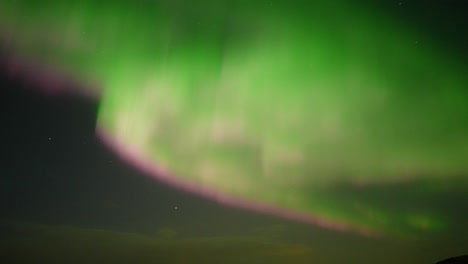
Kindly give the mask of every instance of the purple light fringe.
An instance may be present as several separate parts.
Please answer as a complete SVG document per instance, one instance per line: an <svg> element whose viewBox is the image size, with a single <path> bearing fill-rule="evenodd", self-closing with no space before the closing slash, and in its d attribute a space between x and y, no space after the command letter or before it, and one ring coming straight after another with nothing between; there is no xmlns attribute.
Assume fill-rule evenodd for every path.
<svg viewBox="0 0 468 264"><path fill-rule="evenodd" d="M377 237L381 235L373 231L365 228L354 226L341 222L335 221L331 221L309 213L305 213L260 202L234 197L220 193L215 190L186 181L180 180L174 176L167 170L155 164L135 148L127 146L111 135L98 125L96 129L96 133L103 143L112 149L123 160L130 163L145 173L150 177L164 183L182 190L203 196L216 201L222 204L239 208L247 209L270 215L279 216L286 219L317 225L317 226L338 231L342 231L355 232L361 235L369 237Z"/></svg>

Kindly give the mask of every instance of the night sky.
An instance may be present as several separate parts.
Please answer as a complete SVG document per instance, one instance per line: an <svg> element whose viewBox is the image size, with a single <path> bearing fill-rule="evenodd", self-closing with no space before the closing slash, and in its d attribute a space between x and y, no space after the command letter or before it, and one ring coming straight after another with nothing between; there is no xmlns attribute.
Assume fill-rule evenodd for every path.
<svg viewBox="0 0 468 264"><path fill-rule="evenodd" d="M310 126L300 126L305 132L294 134L293 139L282 139L284 131L295 133L295 130L281 127L267 118L284 113L287 121L297 117L301 122L314 119L308 115L309 105L289 113L281 107L295 101L307 92L296 90L296 98L280 88L284 83L299 86L312 81L304 74L317 68L320 84L329 85L328 80L347 81L332 77L355 66L355 55L346 53L333 34L324 33L316 49L330 46L339 52L335 54L324 49L324 57L317 65L307 66L300 56L315 56L308 52L315 39L302 36L305 29L298 27L291 33L279 30L279 36L290 36L283 46L254 46L261 42L241 23L230 22L239 28L197 26L198 17L202 25L223 16L216 13L224 6L203 9L206 1L194 1L193 7L180 2L169 6L177 22L169 47L162 44L153 49L169 49L167 64L154 66L150 58L160 58L164 53L153 50L150 44L133 44L162 38L160 35L147 37L145 28L122 28L121 45L94 34L95 39L83 42L97 44L98 53L92 55L29 33L34 31L34 23L27 24L27 30L10 21L22 21L13 16L0 19L0 112L2 148L0 148L0 258L2 263L433 263L452 256L468 254L468 23L464 17L468 10L463 1L360 1L361 5L409 29L410 43L400 42L400 31L389 31L389 42L379 47L399 55L381 55L386 64L373 64L377 50L367 52L366 47L354 47L365 70L377 65L387 67L388 79L371 80L390 88L393 104L376 113L359 112L359 109L345 117L362 117L364 129L372 132L367 146L357 153L368 160L374 157L378 146L387 150L373 161L381 162L375 168L352 155L338 155L354 144L361 144L359 136L331 147L307 133L314 131ZM207 139L187 140L205 117L220 114L229 123L233 109L245 107L249 113L241 119L254 138L268 138L262 142L273 149L303 141L325 152L319 165L332 163L315 170L303 164L297 170L275 166L276 151L264 150L274 172L268 181L256 178L257 168L249 163L252 152L248 140L227 144L225 149L213 151L198 146L206 146ZM205 106L206 100L196 89L212 79L204 76L219 74L222 88L238 75L244 79L259 75L267 81L244 82L245 87L261 87L246 91L246 98L255 98L246 103L229 105L229 100L220 101L218 108ZM140 80L148 67L165 70L179 94L158 94L157 102L148 91L150 88L127 88L132 83L144 87ZM299 12L296 26L307 21L305 14L310 11L302 1L292 1L301 5L304 13L278 1L260 1L254 7L273 11L257 20L278 23L271 27L282 26L292 12ZM170 181L121 153L129 145L145 154L135 159L159 160L156 157L167 158L166 165L172 172ZM189 106L181 108L181 119L167 121L165 116L153 115L153 105L164 105L163 98ZM365 97L343 99L332 92L320 91L321 99L342 106L341 102L358 105L375 97L365 88ZM79 78L56 79L51 85L46 69L51 65L67 65ZM219 166L215 172L227 173L206 181L197 170L202 157ZM163 120L166 126L157 141L145 133L155 128L141 125ZM333 17L312 28L337 29L337 37L345 22L335 24ZM409 157L422 157L413 164L394 159L406 150ZM429 99L440 99L440 104L425 104L415 97L426 94ZM93 11L84 20L88 30L96 24ZM397 56L408 58L403 70L391 58ZM118 128L123 115L134 121L127 124L125 132ZM413 133L406 142L406 128L427 130L427 133ZM434 121L414 122L427 111ZM279 40L269 30L261 31L268 40ZM227 164L236 166L237 178L230 176ZM292 67L273 67L272 58L278 58L281 64ZM200 189L194 190L179 182L197 183ZM283 4L286 19L275 17ZM324 133L335 133L335 122L328 126ZM311 156L318 154L306 147L297 147ZM114 9L123 17L123 0ZM232 13L240 14L245 9L241 3ZM364 27L362 32L378 32L378 28ZM258 110L265 105L269 107L270 116ZM338 177L329 169L342 166ZM292 188L284 175L294 175ZM35 13L35 6L17 14ZM111 138L121 145L113 145L102 140ZM270 91L260 90L276 80ZM87 80L106 87L95 89ZM149 1L135 1L140 9ZM189 92L178 87L191 83ZM330 109L325 106L312 109L325 112ZM196 156L187 146L195 143ZM163 150L158 150L146 146L159 144ZM47 18L54 17L51 11L41 14ZM254 52L244 52L252 42ZM378 76L378 70L368 70L370 75ZM341 126L353 132L345 121ZM106 58L116 54L115 62ZM3 5L12 8L14 1ZM284 79L281 73L295 78ZM202 90L209 96L213 90ZM15 34L23 29L26 35ZM219 68L227 69L223 76Z"/></svg>

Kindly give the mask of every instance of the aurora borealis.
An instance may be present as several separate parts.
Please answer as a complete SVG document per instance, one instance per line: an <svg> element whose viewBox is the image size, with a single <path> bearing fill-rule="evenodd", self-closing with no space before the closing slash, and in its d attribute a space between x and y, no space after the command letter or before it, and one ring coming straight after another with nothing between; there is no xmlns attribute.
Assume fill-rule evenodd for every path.
<svg viewBox="0 0 468 264"><path fill-rule="evenodd" d="M446 190L462 191L467 187L468 159L468 78L466 65L442 47L439 41L369 5L352 5L345 1L316 1L312 4L301 1L217 1L117 1L102 3L95 1L6 1L0 4L0 39L16 60L27 61L84 83L81 93L101 96L96 124L99 137L126 160L159 180L224 203L341 230L373 235L406 236L450 232L463 226L465 221L437 206L423 202L430 197L442 196ZM398 186L397 206L387 199L369 200L369 194L386 186Z"/></svg>

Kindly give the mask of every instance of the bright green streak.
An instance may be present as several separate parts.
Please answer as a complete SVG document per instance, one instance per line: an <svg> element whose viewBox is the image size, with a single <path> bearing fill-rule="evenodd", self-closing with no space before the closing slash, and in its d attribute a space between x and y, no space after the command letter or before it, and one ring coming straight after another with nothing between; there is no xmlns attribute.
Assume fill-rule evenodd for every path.
<svg viewBox="0 0 468 264"><path fill-rule="evenodd" d="M254 5L249 1L228 4L222 1L214 6L203 0L178 4L165 1L149 4L120 1L100 5L90 1L48 1L39 5L28 1L16 2L0 4L1 27L13 30L13 44L23 54L55 66L70 68L83 78L99 81L104 88L97 124L125 147L136 149L144 157L165 168L179 179L229 196L262 202L323 218L330 222L346 224L355 229L402 234L417 231L435 230L451 224L450 219L427 208L389 208L361 198L345 198L335 191L337 186L401 184L414 181L435 193L441 192L438 186L465 186L468 169L467 80L463 75L464 69L449 55L437 50L437 43L395 23L385 16L342 4L284 5L271 1Z"/></svg>

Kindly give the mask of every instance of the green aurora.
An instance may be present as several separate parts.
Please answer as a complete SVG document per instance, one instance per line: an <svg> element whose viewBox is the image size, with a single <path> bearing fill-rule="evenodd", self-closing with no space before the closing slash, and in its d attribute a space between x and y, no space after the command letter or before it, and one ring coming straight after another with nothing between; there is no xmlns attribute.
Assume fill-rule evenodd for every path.
<svg viewBox="0 0 468 264"><path fill-rule="evenodd" d="M427 35L397 21L375 7L351 5L344 1L316 1L312 4L305 1L220 1L97 1L20 1L4 0L0 5L0 41L13 50L17 58L24 58L87 83L99 84L99 91L91 85L82 87L85 94L98 94L101 98L97 122L98 134L126 159L161 180L222 202L341 230L350 230L365 234L409 235L457 230L464 221L436 206L422 202L449 190L462 191L467 187L468 159L468 99L466 67ZM400 205L393 205L391 201L369 200L366 194L384 186L397 186L401 192L391 194Z"/></svg>

